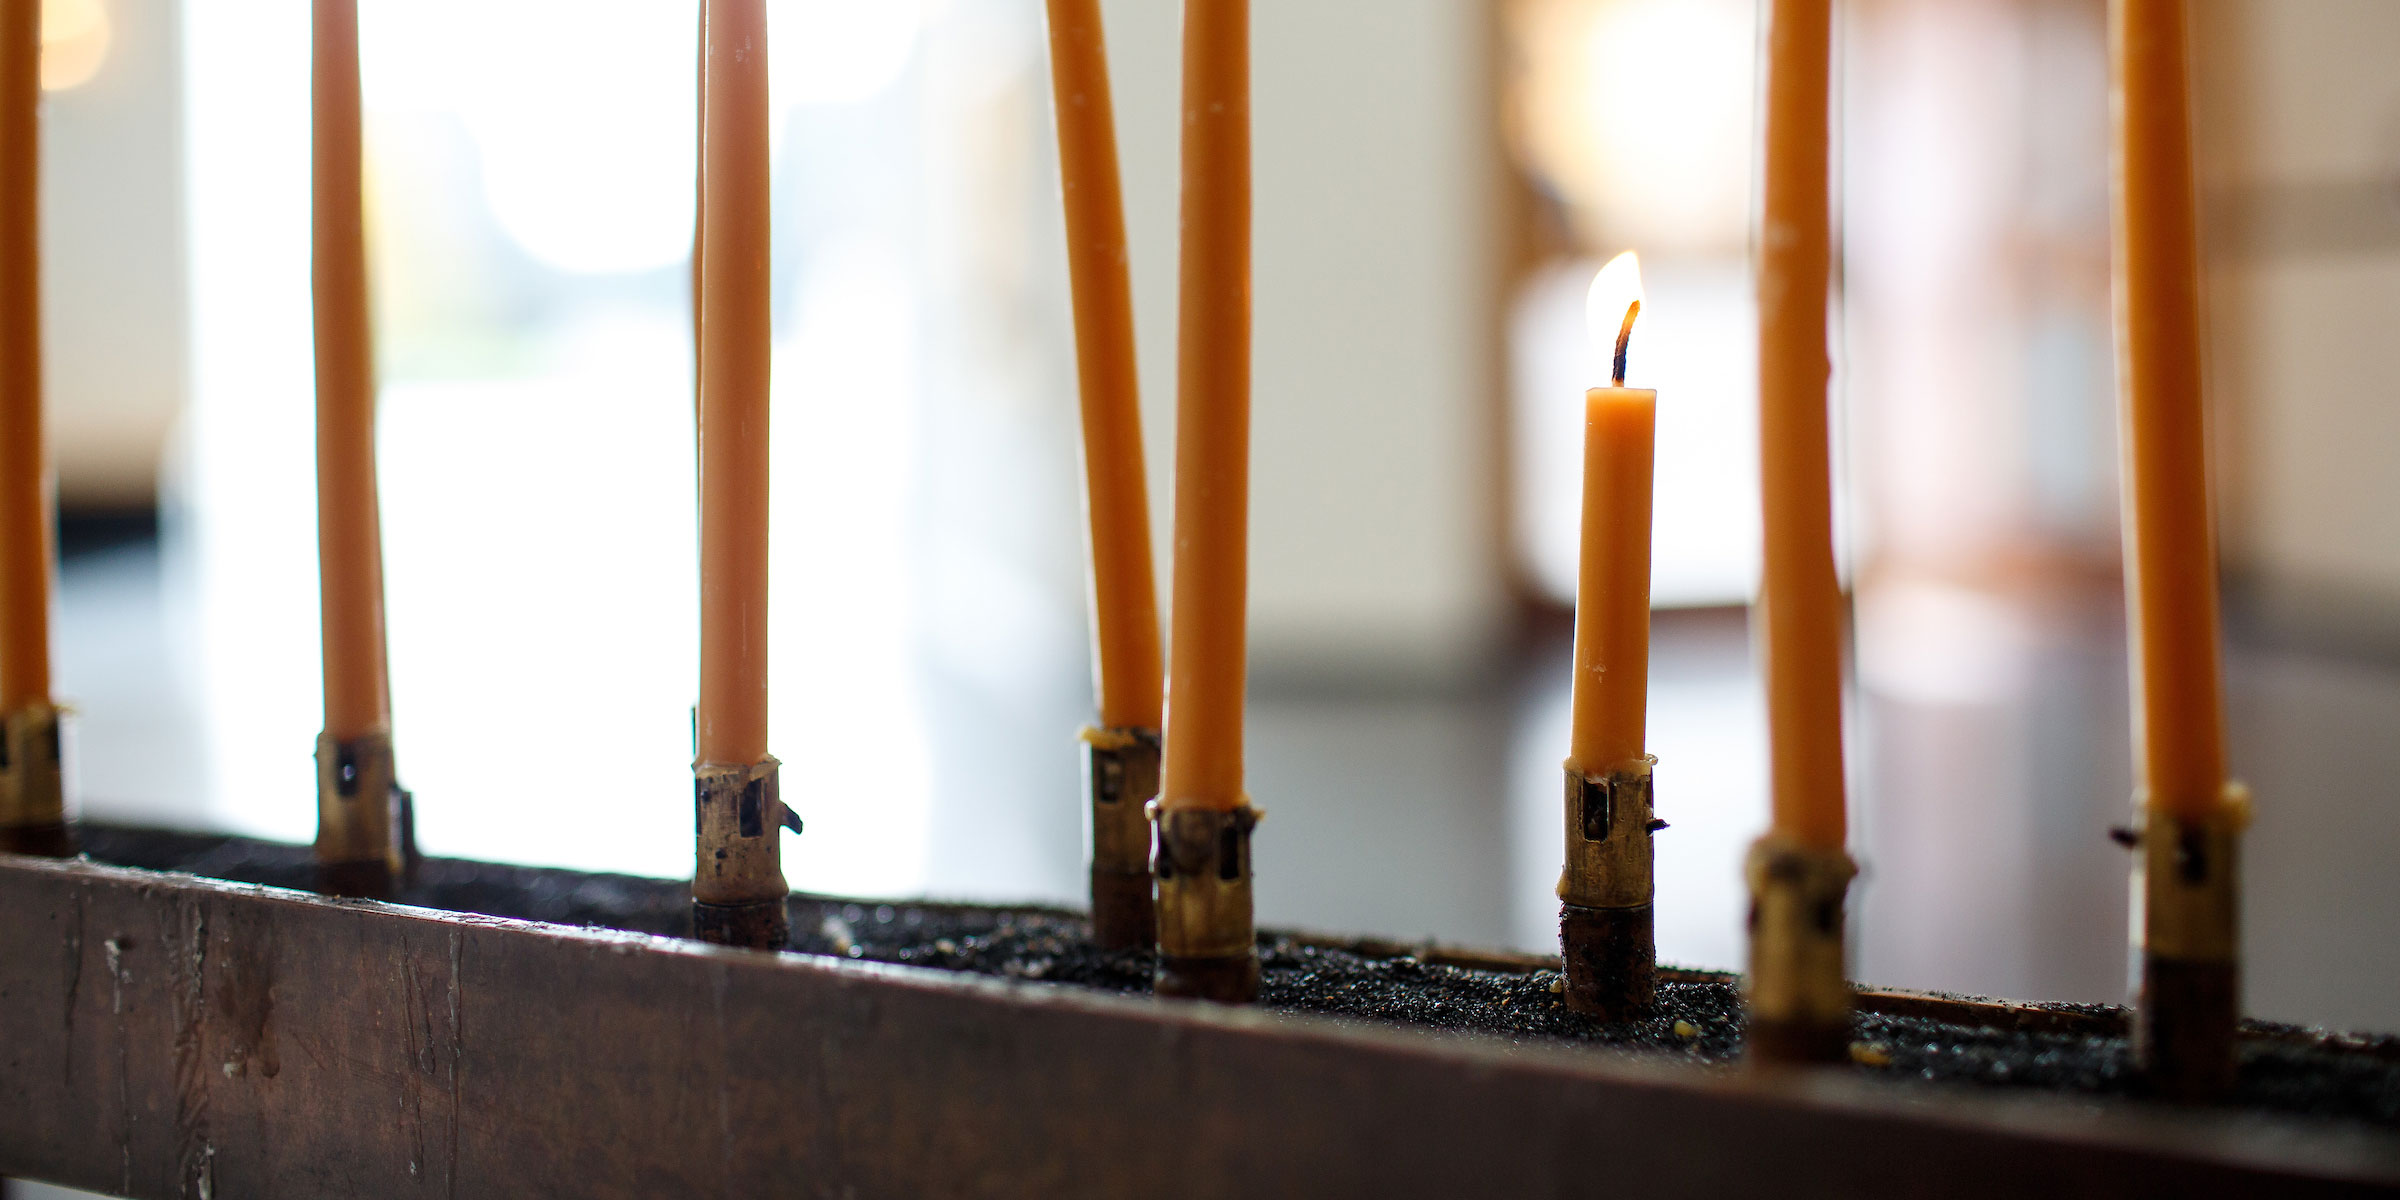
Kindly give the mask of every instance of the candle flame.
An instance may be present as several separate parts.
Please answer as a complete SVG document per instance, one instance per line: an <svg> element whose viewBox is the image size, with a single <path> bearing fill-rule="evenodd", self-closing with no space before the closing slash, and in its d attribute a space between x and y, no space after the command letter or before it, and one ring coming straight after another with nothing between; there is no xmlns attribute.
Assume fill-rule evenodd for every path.
<svg viewBox="0 0 2400 1200"><path fill-rule="evenodd" d="M1634 252L1626 251L1613 258L1596 274L1587 296L1587 323L1594 347L1612 359L1611 380L1617 386L1623 386L1627 351L1633 323L1642 305L1643 292L1638 259Z"/></svg>

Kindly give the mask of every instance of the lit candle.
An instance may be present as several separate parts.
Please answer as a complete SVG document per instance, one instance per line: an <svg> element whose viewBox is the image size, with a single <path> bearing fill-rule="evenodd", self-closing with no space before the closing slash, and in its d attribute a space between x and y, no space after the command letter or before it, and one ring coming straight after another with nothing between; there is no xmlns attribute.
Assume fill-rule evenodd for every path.
<svg viewBox="0 0 2400 1200"><path fill-rule="evenodd" d="M314 5L313 264L317 422L317 470L325 735L343 743L387 729L389 717L375 448L376 389L364 225L356 0L316 0Z"/></svg>
<svg viewBox="0 0 2400 1200"><path fill-rule="evenodd" d="M1612 353L1611 386L1589 388L1586 395L1582 537L1576 608L1573 713L1569 769L1597 776L1644 757L1656 391L1623 387L1627 347L1642 298L1636 256L1627 251L1596 275L1587 298L1587 315L1595 345Z"/></svg>
<svg viewBox="0 0 2400 1200"><path fill-rule="evenodd" d="M41 4L28 1L0 4L0 719L50 703L48 628L51 544L43 419L39 276L39 85Z"/></svg>
<svg viewBox="0 0 2400 1200"><path fill-rule="evenodd" d="M1649 757L1645 754L1655 391L1624 387L1631 335L1642 304L1638 261L1627 251L1597 273L1587 296L1587 322L1611 384L1586 390L1580 570L1577 587L1570 754L1566 763L1565 862L1558 888L1565 1003L1570 1009L1617 1021L1649 1009L1655 998L1654 861Z"/></svg>
<svg viewBox="0 0 2400 1200"><path fill-rule="evenodd" d="M2219 614L2201 391L2199 289L2183 0L2122 0L2115 8L2116 157L2115 205L2116 296L2126 489L2126 590L2133 629L2141 779L2153 809L2185 821L2201 821L2218 810L2226 779L2219 652Z"/></svg>
<svg viewBox="0 0 2400 1200"><path fill-rule="evenodd" d="M770 321L769 111L765 0L708 0L705 51L700 330L701 682L697 712L697 758L704 764L743 766L767 759L767 656Z"/></svg>
<svg viewBox="0 0 2400 1200"><path fill-rule="evenodd" d="M1773 0L1768 11L1762 234L1758 245L1759 399L1764 540L1763 653L1770 732L1772 826L1775 832L1813 850L1839 850L1846 838L1841 709L1840 643L1843 608L1833 558L1827 391L1830 371L1826 310L1830 266L1828 175L1830 0Z"/></svg>
<svg viewBox="0 0 2400 1200"><path fill-rule="evenodd" d="M1160 718L1162 669L1139 409L1127 253L1105 44L1098 0L1048 0L1053 88L1075 323L1090 542L1098 705L1102 725L1115 729L1157 729Z"/></svg>
<svg viewBox="0 0 2400 1200"><path fill-rule="evenodd" d="M1187 0L1184 25L1181 236L1171 665L1163 762L1162 807L1230 811L1244 804L1243 732L1246 673L1246 565L1249 449L1251 185L1247 0Z"/></svg>

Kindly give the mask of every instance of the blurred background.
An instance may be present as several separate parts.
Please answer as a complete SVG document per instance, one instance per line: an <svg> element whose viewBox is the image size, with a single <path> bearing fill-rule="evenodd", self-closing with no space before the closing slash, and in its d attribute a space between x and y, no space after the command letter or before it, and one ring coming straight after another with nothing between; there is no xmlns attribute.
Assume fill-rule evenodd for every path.
<svg viewBox="0 0 2400 1200"><path fill-rule="evenodd" d="M1756 0L1272 0L1254 6L1257 226L1251 754L1262 922L1537 949L1554 945L1582 387L1596 381L1580 300L1599 260L1638 248L1650 285L1630 378L1660 389L1652 733L1659 764L1659 950L1677 963L1740 965L1740 852L1765 823L1763 715L1746 628L1759 540L1748 251L1755 107ZM1842 7L1837 466L1854 626L1855 975L1877 983L2073 1001L2125 999L2126 861L2105 837L2130 795L2108 284L2105 21L2103 0L1851 0ZM689 0L361 0L396 739L428 852L671 876L689 872L689 720L696 674L690 319L696 20ZM773 738L809 833L786 844L787 874L804 890L1080 902L1084 859L1077 728L1091 709L1073 367L1042 11L1039 0L773 0L776 291ZM46 359L64 539L58 639L75 793L92 817L308 839L318 701L308 270L308 22L303 1L44 0ZM2386 361L2400 290L2400 7L2381 0L2194 0L2234 762L2259 795L2246 892L2249 1009L2266 1018L2400 1028L2400 469L2400 405ZM1107 0L1160 546L1171 465L1178 5Z"/></svg>

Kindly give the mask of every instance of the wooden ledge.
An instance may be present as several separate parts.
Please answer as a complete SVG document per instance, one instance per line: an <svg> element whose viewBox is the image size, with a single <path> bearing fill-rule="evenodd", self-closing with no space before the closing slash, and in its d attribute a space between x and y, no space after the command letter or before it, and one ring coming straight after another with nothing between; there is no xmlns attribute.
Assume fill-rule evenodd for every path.
<svg viewBox="0 0 2400 1200"><path fill-rule="evenodd" d="M1772 1075L1679 1067L1572 1047L1428 1033L1315 1018L400 907L83 862L0 857L0 1173L141 1197L772 1196L802 1191L865 1197L1213 1195L1391 1196L1693 1194L1804 1197L1936 1192L1950 1196L2311 1193L2400 1185L2400 1140L2368 1131L2251 1117L1877 1084L1830 1071Z"/></svg>

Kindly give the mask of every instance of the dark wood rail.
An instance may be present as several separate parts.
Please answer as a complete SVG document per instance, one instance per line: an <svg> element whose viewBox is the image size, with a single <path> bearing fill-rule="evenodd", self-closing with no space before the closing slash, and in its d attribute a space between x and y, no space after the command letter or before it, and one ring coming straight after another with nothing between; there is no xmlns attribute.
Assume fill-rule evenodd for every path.
<svg viewBox="0 0 2400 1200"><path fill-rule="evenodd" d="M1649 1063L1592 1050L1404 1030L797 955L728 950L668 939L349 901L152 871L0 854L0 1172L139 1197L720 1196L1564 1196L1601 1194L2075 1196L2345 1193L2400 1184L2400 1138L2330 1125L1880 1084L1832 1073L1777 1076Z"/></svg>

